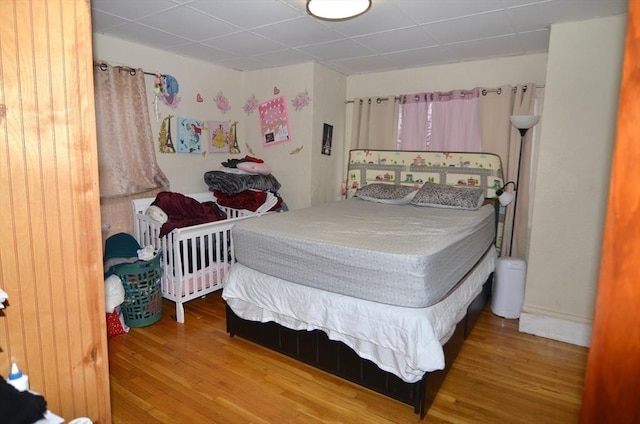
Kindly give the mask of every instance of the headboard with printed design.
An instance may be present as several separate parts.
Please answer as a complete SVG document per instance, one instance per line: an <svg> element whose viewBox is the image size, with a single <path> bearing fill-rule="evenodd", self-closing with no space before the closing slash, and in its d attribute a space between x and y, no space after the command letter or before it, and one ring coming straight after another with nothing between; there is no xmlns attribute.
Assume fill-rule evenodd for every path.
<svg viewBox="0 0 640 424"><path fill-rule="evenodd" d="M486 190L485 198L496 198L496 191L504 185L501 161L498 155L490 153L411 151L365 150L350 150L346 186L346 198L353 197L358 188L371 183L384 183L419 187L426 182L430 182L458 186L467 186L481 187ZM499 251L502 242L503 225L505 211L504 207L499 207L496 245Z"/></svg>

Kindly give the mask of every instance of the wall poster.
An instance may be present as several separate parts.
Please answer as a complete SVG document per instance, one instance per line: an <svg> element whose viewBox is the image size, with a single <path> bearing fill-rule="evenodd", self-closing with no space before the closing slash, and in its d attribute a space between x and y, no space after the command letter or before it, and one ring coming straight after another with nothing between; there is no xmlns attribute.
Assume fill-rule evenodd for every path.
<svg viewBox="0 0 640 424"><path fill-rule="evenodd" d="M328 124L324 123L323 129L322 146L321 153L324 155L331 155L332 140L333 126Z"/></svg>
<svg viewBox="0 0 640 424"><path fill-rule="evenodd" d="M289 123L289 118L287 108L286 96L282 96L262 103L258 107L263 145L270 146L287 141L291 141L291 135Z"/></svg>

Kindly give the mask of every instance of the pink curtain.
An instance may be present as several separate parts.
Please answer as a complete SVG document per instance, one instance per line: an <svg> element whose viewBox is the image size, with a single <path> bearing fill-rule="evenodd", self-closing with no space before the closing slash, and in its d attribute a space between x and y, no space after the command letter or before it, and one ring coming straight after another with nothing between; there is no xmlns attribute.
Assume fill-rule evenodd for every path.
<svg viewBox="0 0 640 424"><path fill-rule="evenodd" d="M440 92L401 95L400 100L398 132L400 150L464 151L471 151L478 152L482 150L479 111L479 89L470 90L456 90L444 93Z"/></svg>

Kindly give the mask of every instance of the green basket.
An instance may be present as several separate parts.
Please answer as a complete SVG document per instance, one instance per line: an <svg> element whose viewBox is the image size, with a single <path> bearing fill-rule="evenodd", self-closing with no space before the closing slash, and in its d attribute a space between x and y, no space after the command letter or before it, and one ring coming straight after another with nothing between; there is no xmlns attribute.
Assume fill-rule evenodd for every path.
<svg viewBox="0 0 640 424"><path fill-rule="evenodd" d="M126 325L130 327L141 327L150 325L160 320L162 313L162 307L160 259L161 255L159 255L148 261L139 261L132 263L121 264L113 267L113 273L119 276L122 281L125 292L125 296L124 301L121 307Z"/></svg>

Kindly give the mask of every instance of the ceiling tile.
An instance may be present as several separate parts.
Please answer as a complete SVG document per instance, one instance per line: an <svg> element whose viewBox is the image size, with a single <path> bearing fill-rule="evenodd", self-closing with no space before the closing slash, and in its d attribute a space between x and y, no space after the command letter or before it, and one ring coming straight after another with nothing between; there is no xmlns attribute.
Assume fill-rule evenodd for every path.
<svg viewBox="0 0 640 424"><path fill-rule="evenodd" d="M389 53L395 51L400 51L433 46L437 44L434 40L419 27L415 26L408 28L398 29L366 36L354 37L355 41L379 53Z"/></svg>
<svg viewBox="0 0 640 424"><path fill-rule="evenodd" d="M135 20L145 16L153 14L165 9L169 9L175 7L175 3L169 0L92 0L91 3L92 9L104 12L130 20Z"/></svg>
<svg viewBox="0 0 640 424"><path fill-rule="evenodd" d="M313 57L307 55L297 50L291 49L287 49L283 50L257 55L252 57L269 65L269 67L292 65L306 62L313 61Z"/></svg>
<svg viewBox="0 0 640 424"><path fill-rule="evenodd" d="M525 54L516 35L504 36L471 41L452 44L447 46L455 55L466 60L477 60L483 58L488 58L506 56L520 55Z"/></svg>
<svg viewBox="0 0 640 424"><path fill-rule="evenodd" d="M448 46L436 46L428 48L417 49L386 54L383 56L393 63L399 68L402 69L446 63L450 63L458 61L458 57L452 53Z"/></svg>
<svg viewBox="0 0 640 424"><path fill-rule="evenodd" d="M120 26L113 30L106 32L107 35L111 35L115 37L126 39L136 43L158 48L164 48L184 44L190 41L189 40L169 34L165 32L149 27L135 23L131 23Z"/></svg>
<svg viewBox="0 0 640 424"><path fill-rule="evenodd" d="M301 13L283 3L272 0L198 0L188 4L189 7L209 14L219 19L244 29L250 29L300 17Z"/></svg>
<svg viewBox="0 0 640 424"><path fill-rule="evenodd" d="M371 8L366 14L366 20L363 16L355 19L328 23L330 27L348 36L356 36L370 34L406 27L415 26L415 21L391 2L374 2Z"/></svg>
<svg viewBox="0 0 640 424"><path fill-rule="evenodd" d="M126 20L109 14L96 11L92 12L92 27L94 32L100 33L109 29L130 22Z"/></svg>
<svg viewBox="0 0 640 424"><path fill-rule="evenodd" d="M447 44L473 40L486 38L515 33L515 30L504 11L492 12L428 24L422 26L433 38L443 44Z"/></svg>
<svg viewBox="0 0 640 424"><path fill-rule="evenodd" d="M233 52L239 55L251 56L263 52L281 50L287 46L283 45L274 41L249 32L238 32L228 36L218 37L202 43L203 44Z"/></svg>
<svg viewBox="0 0 640 424"><path fill-rule="evenodd" d="M186 7L180 6L169 11L165 11L140 19L139 22L148 25L153 26L162 30L190 40L199 41L226 34L230 32L237 32L237 28L207 15Z"/></svg>
<svg viewBox="0 0 640 424"><path fill-rule="evenodd" d="M323 60L337 60L365 56L369 56L375 53L359 44L347 39L298 48L299 50L316 58Z"/></svg>
<svg viewBox="0 0 640 424"><path fill-rule="evenodd" d="M455 18L493 11L503 9L505 3L501 0L454 0L450 1L434 0L396 0L393 2L417 23L422 24L447 20Z"/></svg>
<svg viewBox="0 0 640 424"><path fill-rule="evenodd" d="M237 58L238 56L230 52L218 49L198 43L193 43L165 49L168 51L180 55L206 61L214 62Z"/></svg>
<svg viewBox="0 0 640 424"><path fill-rule="evenodd" d="M319 23L315 20L311 20L304 18L298 18L291 20L276 24L266 26L255 29L254 32L258 33L266 37L290 46L295 47L337 40L343 37L326 26Z"/></svg>

